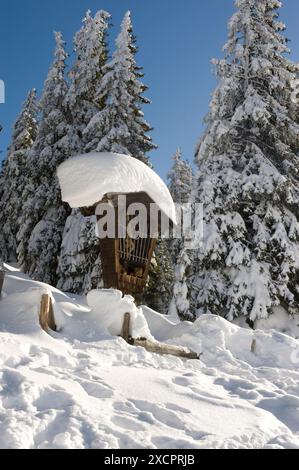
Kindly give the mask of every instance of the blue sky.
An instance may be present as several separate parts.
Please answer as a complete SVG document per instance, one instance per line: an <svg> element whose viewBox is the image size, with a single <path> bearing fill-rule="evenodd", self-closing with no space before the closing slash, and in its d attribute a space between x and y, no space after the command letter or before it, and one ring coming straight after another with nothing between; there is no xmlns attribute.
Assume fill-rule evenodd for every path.
<svg viewBox="0 0 299 470"><path fill-rule="evenodd" d="M127 9L131 10L139 47L138 63L144 67L145 75L145 83L149 85L148 96L153 103L145 108L146 118L154 128L153 137L159 149L151 154L154 166L160 175L165 176L171 165L170 156L180 145L186 158L193 160L194 148L203 129L203 118L207 114L210 95L216 85L212 74L211 57L221 57L221 50L227 36L227 22L234 10L234 0L41 0L1 0L1 19L0 38L1 58L0 79L4 80L6 85L6 105L0 105L0 122L4 128L0 140L0 147L4 155L9 142L12 125L28 90L34 86L41 92L46 75L53 58L53 30L62 31L68 46L68 51L72 53L72 39L74 34L80 27L85 11L90 8L94 14L99 9L105 9L111 13L113 18L113 27L111 33L112 47L122 18ZM299 60L299 0L285 0L280 16L288 25L287 35L291 39L292 55L295 60Z"/></svg>

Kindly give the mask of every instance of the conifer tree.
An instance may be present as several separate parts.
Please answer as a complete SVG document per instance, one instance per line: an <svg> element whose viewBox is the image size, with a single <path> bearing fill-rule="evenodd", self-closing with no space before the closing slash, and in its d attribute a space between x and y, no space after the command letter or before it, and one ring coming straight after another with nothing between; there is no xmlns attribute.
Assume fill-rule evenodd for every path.
<svg viewBox="0 0 299 470"><path fill-rule="evenodd" d="M191 266L192 262L191 255L186 248L184 238L176 238L169 240L168 245L172 261L174 276L172 298L169 311L170 315L176 315L182 320L189 320L194 318L190 312L190 303L189 298L190 294ZM174 162L172 167L168 175L169 185L169 189L175 203L182 206L190 202L193 180L193 173L190 163L182 159L182 152L179 147L172 158Z"/></svg>
<svg viewBox="0 0 299 470"><path fill-rule="evenodd" d="M204 204L204 243L196 254L192 294L193 306L198 313L209 313L220 314L230 320L244 314L252 323L258 318L265 318L279 306L284 308L291 314L298 312L299 300L298 280L299 272L298 250L299 246L298 203L299 198L298 145L298 114L292 101L292 83L299 69L286 57L289 51L283 31L285 27L278 19L278 13L281 3L275 0L236 0L237 11L229 22L229 37L225 49L225 58L215 62L219 84L212 98L210 113L207 120L207 129L199 144L196 154L196 161L198 168L194 192L196 201Z"/></svg>
<svg viewBox="0 0 299 470"><path fill-rule="evenodd" d="M65 104L65 98L68 88L65 78L66 58L67 58L61 33L55 33L56 45L54 61L46 80L40 104L42 112L41 120L36 140L28 156L28 162L30 169L30 176L25 189L24 205L22 209L21 225L18 234L18 250L20 265L34 278L55 285L57 265L63 229L69 212L68 206L61 201L60 189L56 173L57 167L72 154L77 145L77 139L72 126L68 120Z"/></svg>
<svg viewBox="0 0 299 470"><path fill-rule="evenodd" d="M153 128L145 121L142 106L151 102L142 95L148 89L140 80L143 76L142 70L136 63L135 57L138 50L136 46L136 40L134 36L130 12L126 12L121 27L121 31L116 41L116 50L111 61L104 68L104 74L100 87L97 91L97 100L104 100L108 104L92 118L84 133L86 138L93 142L97 142L96 151L106 151L130 155L148 164L147 153L156 148L148 134Z"/></svg>
<svg viewBox="0 0 299 470"><path fill-rule="evenodd" d="M174 162L170 171L168 174L168 179L169 183L168 186L173 199L175 203L180 204L184 204L189 203L192 189L193 175L191 166L188 161L183 159L182 152L179 147L172 158L173 162Z"/></svg>
<svg viewBox="0 0 299 470"><path fill-rule="evenodd" d="M95 151L98 141L97 136L84 133L87 126L95 114L101 111L106 104L106 98L97 96L103 77L103 69L107 62L108 56L107 36L110 23L110 14L100 9L93 18L89 10L83 21L83 26L75 36L74 40L76 55L75 63L70 73L71 84L66 101L73 124L79 143L74 154ZM86 292L90 289L100 287L102 278L99 251L99 243L95 233L95 227L96 221L94 217L83 217L78 210L73 210L66 224L63 239L58 269L59 273L58 287L66 291L77 293Z"/></svg>
<svg viewBox="0 0 299 470"><path fill-rule="evenodd" d="M34 89L29 92L21 112L14 125L11 144L9 148L7 158L4 162L0 178L0 211L1 227L0 250L0 256L3 260L8 261L16 260L16 253L17 245L16 236L19 229L20 209L22 205L23 193L28 177L27 155L36 138L37 130L37 119L38 107L36 97L36 90Z"/></svg>
<svg viewBox="0 0 299 470"><path fill-rule="evenodd" d="M158 241L155 251L150 270L148 283L142 296L142 302L158 312L162 314L168 314L168 312L172 294L174 273L170 255L166 241L162 239Z"/></svg>
<svg viewBox="0 0 299 470"><path fill-rule="evenodd" d="M180 320L185 321L191 321L195 319L194 312L191 312L190 293L190 281L192 270L192 260L188 251L182 242L181 250L176 259L176 263L174 267L174 282L172 294L172 298L169 310L169 314L173 316L177 316Z"/></svg>

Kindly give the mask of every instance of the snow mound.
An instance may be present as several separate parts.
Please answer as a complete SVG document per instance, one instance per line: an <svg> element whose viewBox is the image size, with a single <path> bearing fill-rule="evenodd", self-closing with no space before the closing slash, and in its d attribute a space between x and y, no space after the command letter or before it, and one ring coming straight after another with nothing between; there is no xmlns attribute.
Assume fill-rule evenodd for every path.
<svg viewBox="0 0 299 470"><path fill-rule="evenodd" d="M62 192L62 197L63 201L68 202L72 208L85 207L89 207L101 201L106 194L113 193L123 193L127 194L137 192L146 192L171 221L176 222L176 217L175 206L169 191L166 185L158 175L148 166L142 162L132 157L124 155L112 153L99 153L96 152L72 158L63 163L58 169L57 172Z"/></svg>
<svg viewBox="0 0 299 470"><path fill-rule="evenodd" d="M67 295L48 285L33 281L15 269L6 266L3 300L0 301L0 448L75 449L130 449L257 448L277 449L288 448L299 448L299 341L286 335L272 331L251 331L232 324L221 318L209 315L203 316L194 323L176 323L145 306L137 309L132 298L114 290L92 291L87 298ZM150 335L157 340L181 345L203 353L201 360L189 361L174 357L151 354L144 349L131 347L119 337L124 312L131 312L133 335ZM55 318L61 330L47 334L39 328L38 315L40 296L46 291L52 296ZM252 339L256 340L255 353L251 352Z"/></svg>
<svg viewBox="0 0 299 470"><path fill-rule="evenodd" d="M87 296L87 303L91 308L93 321L97 322L102 325L104 331L114 336L119 336L122 331L124 316L125 313L130 313L130 320L131 326L130 333L133 338L144 338L151 339L152 337L144 316L142 310L137 308L133 297L129 296L123 296L122 292L110 289L104 289L100 290L92 290Z"/></svg>

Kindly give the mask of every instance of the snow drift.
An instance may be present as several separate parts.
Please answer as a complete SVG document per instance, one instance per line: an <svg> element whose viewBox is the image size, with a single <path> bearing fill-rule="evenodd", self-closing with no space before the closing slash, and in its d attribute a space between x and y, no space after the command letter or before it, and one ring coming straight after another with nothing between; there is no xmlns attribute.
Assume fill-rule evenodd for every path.
<svg viewBox="0 0 299 470"><path fill-rule="evenodd" d="M0 303L0 448L120 448L124 449L141 448L157 449L170 448L299 448L299 341L288 336L274 331L253 331L236 326L219 317L206 315L200 318L193 324L187 322L177 324L146 307L136 308L131 297L123 297L116 291L93 291L85 298L69 296L45 284L32 281L25 275L7 266L9 271L6 276L3 299ZM131 312L136 333L148 333L158 340L181 345L203 353L202 361L188 361L174 357L151 354L141 348L133 348L116 336L124 310ZM53 297L55 317L60 330L49 335L40 329L38 321L38 310L40 298L45 291ZM251 353L252 339L256 339L256 352Z"/></svg>

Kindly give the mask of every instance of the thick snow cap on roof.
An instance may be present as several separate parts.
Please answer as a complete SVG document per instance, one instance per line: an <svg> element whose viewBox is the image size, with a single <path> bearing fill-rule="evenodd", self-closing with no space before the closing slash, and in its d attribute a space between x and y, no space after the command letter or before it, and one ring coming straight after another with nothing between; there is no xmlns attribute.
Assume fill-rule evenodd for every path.
<svg viewBox="0 0 299 470"><path fill-rule="evenodd" d="M112 153L99 153L95 152L72 158L60 165L57 172L61 188L63 201L67 202L72 208L89 207L101 201L106 194L113 193L126 193L145 192L154 201L170 220L176 223L175 206L169 191L166 185L156 173L144 163L132 157L124 155Z"/></svg>

